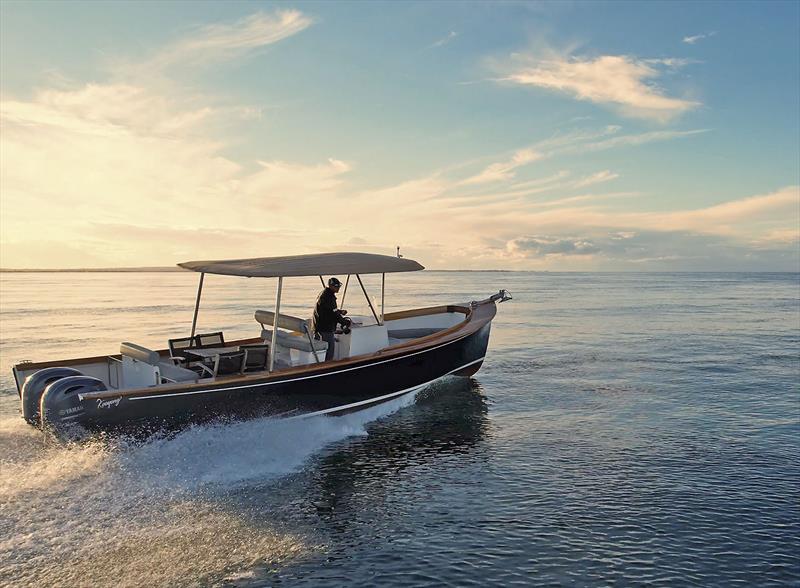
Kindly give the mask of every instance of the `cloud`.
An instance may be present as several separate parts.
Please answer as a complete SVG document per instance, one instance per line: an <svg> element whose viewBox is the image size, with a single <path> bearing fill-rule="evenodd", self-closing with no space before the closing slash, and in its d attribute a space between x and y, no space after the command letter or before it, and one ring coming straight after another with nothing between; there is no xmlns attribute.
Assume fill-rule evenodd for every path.
<svg viewBox="0 0 800 588"><path fill-rule="evenodd" d="M105 235L105 244L99 247L87 219L104 225L127 224L138 226L230 227L230 231L275 231L303 225L303 216L310 219L315 211L327 207L352 167L337 158L309 165L268 159L254 165L238 162L221 154L227 143L209 133L208 122L215 114L212 108L195 108L176 102L146 88L110 84L87 86L70 91L44 91L27 101L7 100L0 103L0 174L3 190L0 206L0 226L3 235L2 266L35 266L42 257L33 247L28 255L24 244L44 226L48 227L48 239L91 244L83 265L110 265L88 253L119 249L118 264L148 265L164 263L159 259L171 249L158 249L168 235L157 230L150 249L124 231ZM75 264L75 251L53 250L51 265ZM116 245L133 241L137 246ZM216 247L225 243L215 238ZM273 250L283 249L278 241Z"/></svg>
<svg viewBox="0 0 800 588"><path fill-rule="evenodd" d="M325 163L314 165L305 165L280 161L258 161L259 169L240 178L237 184L237 191L245 195L253 206L259 207L259 202L264 202L268 195L280 196L271 200L274 206L289 207L298 205L296 200L288 199L284 200L283 196L302 196L306 198L317 195L326 195L336 190L342 182L342 175L352 170L348 163L331 158Z"/></svg>
<svg viewBox="0 0 800 588"><path fill-rule="evenodd" d="M591 240L568 238L563 238L546 236L544 237L521 237L508 241L506 247L511 254L516 254L521 253L527 256L574 255L589 255L599 252L598 248Z"/></svg>
<svg viewBox="0 0 800 588"><path fill-rule="evenodd" d="M216 63L248 55L308 28L312 20L298 11L286 10L270 14L258 13L236 22L197 28L156 52L146 61L114 72L110 81L41 90L26 100L5 95L0 103L0 171L3 189L0 210L2 266L62 266L164 265L195 257L232 257L286 254L357 247L391 254L399 243L405 256L419 257L427 267L484 267L585 269L716 268L717 263L737 269L736 258L769 269L797 266L800 198L796 185L744 198L727 197L718 189L718 205L664 212L661 205L648 210L647 194L636 191L600 192L601 186L620 177L611 163L580 173L559 162L545 169L555 159L694 137L707 129L627 133L617 125L559 133L502 154L490 154L378 188L365 188L371 161L351 162L344 152L295 162L275 155L239 156L241 135L231 126L261 115L261 109L198 93L169 80L152 78L182 71L178 67ZM516 59L506 70L506 81L561 91L583 100L610 105L657 120L666 120L699 105L671 96L657 85L668 73L690 63L680 59L640 59L628 56L556 57L548 60ZM618 199L644 195L622 207ZM457 36L451 32L437 47Z"/></svg>
<svg viewBox="0 0 800 588"><path fill-rule="evenodd" d="M547 187L555 185L558 185L558 183L571 175L570 170L560 170L556 173L542 178L538 178L512 184L511 188L519 190L525 190L540 187Z"/></svg>
<svg viewBox="0 0 800 588"><path fill-rule="evenodd" d="M714 31L710 31L712 32L704 33L692 36L687 36L682 39L682 42L688 44L692 45L696 43L701 40L714 36L717 33Z"/></svg>
<svg viewBox="0 0 800 588"><path fill-rule="evenodd" d="M437 48L445 45L449 43L458 36L458 33L454 31L449 31L447 35L433 43L427 48Z"/></svg>
<svg viewBox="0 0 800 588"><path fill-rule="evenodd" d="M734 237L742 240L751 241L761 238L771 232L800 226L800 186L789 186L772 193L734 200L710 207L664 212L636 211L624 211L587 206L572 206L550 210L524 209L519 208L496 212L490 217L480 221L481 229L498 233L523 233L529 226L544 229L553 234L578 227L604 227L621 231L633 230L693 232L711 235Z"/></svg>
<svg viewBox="0 0 800 588"><path fill-rule="evenodd" d="M464 179L461 184L466 185L502 181L513 178L515 174L514 170L527 164L541 159L543 155L531 149L523 149L516 152L509 161L495 163L490 165L477 175Z"/></svg>
<svg viewBox="0 0 800 588"><path fill-rule="evenodd" d="M565 169L530 178L534 162L691 137L706 130L623 133L619 125L560 133L503 155L490 155L376 189L365 189L357 177L368 161L357 164L334 152L329 159L300 162L273 157L250 160L230 156L229 124L254 115L248 108L138 80L88 84L71 89L45 90L26 100L6 98L0 104L0 172L3 182L0 216L2 267L164 265L195 257L241 257L245 251L257 255L277 255L353 247L392 253L397 243L408 257L419 256L428 267L593 268L635 263L644 268L690 259L692 251L680 243L713 246L729 242L767 261L791 259L793 211L797 208L796 189L725 202L708 208L667 213L621 211L612 201L638 192L594 193L590 190L620 176L608 168L580 175ZM656 235L669 232L676 237L658 241ZM632 238L647 234L648 247ZM46 240L40 238L42 226L48 227ZM331 222L314 222L323 213Z"/></svg>
<svg viewBox="0 0 800 588"><path fill-rule="evenodd" d="M611 181L618 178L620 174L613 173L608 170L603 170L577 181L572 186L576 188L581 188L600 183Z"/></svg>
<svg viewBox="0 0 800 588"><path fill-rule="evenodd" d="M478 162L472 161L440 170L425 177L376 190L365 191L350 205L355 209L376 210L393 209L391 223L375 218L360 227L362 234L369 232L371 241L377 242L381 240L407 242L410 228L422 238L437 239L442 233L442 219L447 218L448 241L445 255L437 250L437 259L449 259L449 266L474 267L481 260L485 264L509 261L505 245L492 249L491 256L480 242L492 235L504 242L535 227L552 229L549 237L568 230L570 226L615 226L616 211L607 209L611 200L639 196L639 192L588 193L580 191L615 179L620 175L610 170L602 170L576 178L566 169L543 177L515 181L523 162L579 153L619 148L685 137L700 131L660 131L656 133L619 135L620 127L607 127L594 131L578 131L557 135L516 151L512 156L483 167L476 173L468 173Z"/></svg>
<svg viewBox="0 0 800 588"><path fill-rule="evenodd" d="M773 244L761 247L729 237L681 231L617 231L605 229L588 229L584 235L564 237L527 235L510 239L500 251L509 258L509 264L531 264L542 267L549 267L553 264L562 269L618 270L623 269L633 270L696 271L760 271L768 268L786 271L798 271L798 253L790 247Z"/></svg>
<svg viewBox="0 0 800 588"><path fill-rule="evenodd" d="M232 24L212 24L197 29L183 38L165 47L154 57L141 67L142 70L162 70L173 66L200 65L236 58L268 45L272 44L298 33L309 27L313 20L298 10L279 10L271 14L259 12L247 16Z"/></svg>
<svg viewBox="0 0 800 588"><path fill-rule="evenodd" d="M788 186L771 193L739 199L700 209L668 212L661 214L655 219L653 215L645 216L630 213L630 219L640 225L648 224L655 225L663 230L690 230L712 234L735 234L737 226L744 225L758 227L760 223L777 221L783 223L795 223L789 226L800 226L800 186Z"/></svg>
<svg viewBox="0 0 800 588"><path fill-rule="evenodd" d="M646 268L649 259L686 256L665 246L643 252L629 247L612 255L601 233L715 233L762 251L785 251L797 195L789 189L703 208L669 213L623 212L608 207L611 199L632 196L637 192L589 193L579 191L617 179L618 173L605 169L577 177L568 170L518 181L518 173L531 162L686 137L703 131L663 131L623 135L619 126L560 134L519 149L476 170L474 161L374 190L353 189L357 166L338 157L307 163L271 159L249 162L223 156L227 144L214 120L226 120L225 110L199 99L168 95L151 88L122 83L88 85L72 90L46 90L27 101L5 100L0 109L0 170L3 180L2 215L2 266L63 266L162 265L197 256L238 257L243 251L279 255L323 249L355 239L370 250L391 252L400 243L407 256L419 255L431 267L546 267L548 263L582 264L635 258ZM48 251L30 245L40 226L48 226L48 243L69 242L73 247ZM312 223L322 211L331 211L331 224ZM49 173L41 173L43 160Z"/></svg>
<svg viewBox="0 0 800 588"><path fill-rule="evenodd" d="M618 175L601 172L579 179L559 181L563 178L567 178L570 174L562 169L561 173L544 178L513 184L501 191L493 190L486 192L465 194L457 190L451 189L446 190L447 194L441 198L446 199L452 206L486 206L490 203L504 203L510 207L513 203L517 210L547 206L560 205L582 201L594 201L612 198L638 196L639 192L632 191L601 194L580 194L566 198L551 200L531 199L535 196L551 197L560 192L570 191L614 179Z"/></svg>
<svg viewBox="0 0 800 588"><path fill-rule="evenodd" d="M255 224L248 228L241 225L227 225L225 220L215 223L208 221L205 226L167 224L160 219L150 222L140 220L136 223L90 222L85 225L85 242L91 242L112 259L127 258L130 265L150 265L156 260L165 258L171 260L166 265L199 257L207 257L210 248L214 257L224 258L241 257L243 251L252 251L252 257L310 252L316 249L307 243L315 232L313 227L280 228L266 227L260 228Z"/></svg>
<svg viewBox="0 0 800 588"><path fill-rule="evenodd" d="M335 192L351 166L339 160L307 164L280 161L240 162L223 155L230 142L226 138L239 122L261 117L261 109L232 104L226 99L190 92L158 74L174 65L207 63L240 56L304 30L312 21L297 10L253 14L233 24L217 24L198 29L167 46L145 63L127 64L110 72L114 80L85 84L40 90L24 101L5 94L0 102L0 174L3 190L0 202L0 227L2 231L2 264L6 266L37 265L43 257L36 247L25 247L42 226L48 226L48 240L84 244L84 264L77 264L75 248L53 249L49 265L110 265L106 259L117 259L116 264L158 264L165 251L152 247L123 245L135 237L128 231L116 231L116 240L96 227L126 224L137 226L229 227L232 233L264 228L261 220L268 218L268 228L275 230L297 223L282 210L285 202L301 198L312 208ZM152 242L166 244L168 233L158 230ZM105 235L102 247L93 233ZM188 230L179 238L190 241ZM222 246L226 241L217 237L214 242ZM136 251L153 256L145 260ZM89 227L87 218L98 224ZM104 251L99 257L90 251ZM120 250L116 258L110 252Z"/></svg>
<svg viewBox="0 0 800 588"><path fill-rule="evenodd" d="M527 162L556 158L562 156L596 152L634 146L644 145L648 143L684 138L708 132L707 128L682 131L653 131L635 134L619 135L620 127L613 124L598 130L560 133L522 149L518 149L511 160L491 164L478 173L459 180L452 186L447 187L442 191L451 191L453 187L467 186L480 188L478 192L453 196L466 199L479 197L488 190L494 190L496 183L507 182L516 178L516 170ZM563 181L571 173L567 170L561 170L554 175L511 184L508 190L495 195L505 197L529 195L569 188L579 188L615 179L620 176L608 170L601 171L589 177L577 180ZM471 161L442 170L448 173L459 172L475 166L476 161Z"/></svg>
<svg viewBox="0 0 800 588"><path fill-rule="evenodd" d="M574 153L584 153L601 151L620 147L637 146L649 143L670 140L678 138L690 137L696 135L707 133L709 129L695 129L683 131L653 131L642 133L617 136L605 139L569 145L554 151L559 154Z"/></svg>
<svg viewBox="0 0 800 588"><path fill-rule="evenodd" d="M580 131L558 134L517 151L511 160L492 164L480 172L461 181L463 185L488 183L492 181L507 181L515 178L517 174L511 173L526 163L568 155L577 155L621 148L639 146L654 142L659 142L691 137L709 132L708 129L657 131L620 135L621 126L609 125L600 130L590 131ZM545 183L545 179L538 179L531 182L515 184L513 188L522 188ZM473 167L476 162L472 161L450 167L448 171L457 171L463 168ZM570 173L562 169L557 175L561 179ZM531 161L524 161L527 157Z"/></svg>
<svg viewBox="0 0 800 588"><path fill-rule="evenodd" d="M584 194L553 200L542 201L530 203L529 208L536 208L570 205L580 202L600 202L604 200L619 198L627 198L640 196L640 192L631 191L626 192L620 192L596 194Z"/></svg>
<svg viewBox="0 0 800 588"><path fill-rule="evenodd" d="M792 245L793 244L800 247L800 227L794 228L786 228L773 230L766 233L760 242L772 244L780 243Z"/></svg>
<svg viewBox="0 0 800 588"><path fill-rule="evenodd" d="M0 103L0 143L2 150L0 161L4 183L3 203L8 213L14 214L16 203L22 209L40 206L45 214L62 206L76 213L110 214L113 209L121 214L137 209L137 200L146 200L153 194L165 198L177 196L175 188L181 185L188 192L225 181L239 171L239 164L218 156L220 144L203 136L201 129L208 115L203 108L184 110L166 98L140 88L90 85L73 91L45 91L26 102L9 100ZM47 173L41 174L41 165L46 165ZM109 206L118 197L118 205Z"/></svg>
<svg viewBox="0 0 800 588"><path fill-rule="evenodd" d="M162 136L181 132L196 126L219 114L217 109L206 104L196 106L155 92L142 86L120 83L105 84L91 83L73 90L43 90L37 93L31 101L3 100L0 104L0 115L7 124L27 125L97 136L118 136L122 133L151 134Z"/></svg>
<svg viewBox="0 0 800 588"><path fill-rule="evenodd" d="M661 66L673 69L686 64L684 60L668 59L654 59L646 60L624 55L606 55L594 58L555 55L548 59L539 59L526 55L517 55L510 63L498 66L504 72L500 81L518 85L537 87L569 94L579 100L614 106L627 116L666 122L702 104L695 101L667 96L654 81L662 76Z"/></svg>
<svg viewBox="0 0 800 588"><path fill-rule="evenodd" d="M676 70L691 64L701 63L695 60L684 58L653 58L649 59L643 59L641 62L657 66L662 65L672 70Z"/></svg>
<svg viewBox="0 0 800 588"><path fill-rule="evenodd" d="M541 269L551 268L584 270L605 269L734 270L738 269L796 271L800 262L796 227L800 226L800 188L791 186L770 193L732 200L713 206L675 211L631 211L632 205L622 209L610 205L609 199L636 196L635 192L585 194L552 200L534 200L493 192L477 197L466 197L447 189L425 209L431 218L445 217L454 239L449 243L451 264L455 258L465 267L479 267L471 235L482 236L485 250L480 254L486 265L492 259L490 267ZM434 230L432 225L424 226L424 219L420 219L421 230Z"/></svg>

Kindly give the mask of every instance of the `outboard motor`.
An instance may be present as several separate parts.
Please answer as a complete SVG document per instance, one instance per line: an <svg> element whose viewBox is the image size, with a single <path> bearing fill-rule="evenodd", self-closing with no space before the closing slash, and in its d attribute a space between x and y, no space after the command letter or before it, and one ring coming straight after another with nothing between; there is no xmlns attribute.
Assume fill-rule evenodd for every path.
<svg viewBox="0 0 800 588"><path fill-rule="evenodd" d="M105 385L100 379L81 375L64 377L48 385L42 395L40 404L41 424L43 429L55 432L58 437L65 427L73 423L83 415L85 410L79 397L80 394L107 390Z"/></svg>
<svg viewBox="0 0 800 588"><path fill-rule="evenodd" d="M64 377L81 375L81 372L73 368L65 367L51 367L39 370L35 372L26 379L21 390L21 408L23 418L31 425L36 426L40 426L40 401L46 387L55 381Z"/></svg>

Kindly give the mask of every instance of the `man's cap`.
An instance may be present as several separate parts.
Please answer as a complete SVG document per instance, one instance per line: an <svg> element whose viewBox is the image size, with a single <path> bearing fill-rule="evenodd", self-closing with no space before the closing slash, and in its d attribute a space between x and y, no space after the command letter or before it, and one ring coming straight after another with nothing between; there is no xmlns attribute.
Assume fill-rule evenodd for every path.
<svg viewBox="0 0 800 588"><path fill-rule="evenodd" d="M335 277L333 277L328 280L328 286L341 286L341 282Z"/></svg>

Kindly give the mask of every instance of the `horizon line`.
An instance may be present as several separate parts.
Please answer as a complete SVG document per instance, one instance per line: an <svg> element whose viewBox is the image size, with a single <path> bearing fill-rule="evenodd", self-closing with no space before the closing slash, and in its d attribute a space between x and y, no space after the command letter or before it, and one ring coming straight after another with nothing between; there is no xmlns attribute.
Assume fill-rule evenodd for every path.
<svg viewBox="0 0 800 588"><path fill-rule="evenodd" d="M426 269L419 271L432 272L513 273L699 273L775 273L796 274L800 273L800 268L796 270L678 270L674 269L666 270L640 270L630 269L608 270L526 270L504 269ZM0 268L0 273L169 273L178 272L197 273L177 266L154 266L150 267L90 268Z"/></svg>

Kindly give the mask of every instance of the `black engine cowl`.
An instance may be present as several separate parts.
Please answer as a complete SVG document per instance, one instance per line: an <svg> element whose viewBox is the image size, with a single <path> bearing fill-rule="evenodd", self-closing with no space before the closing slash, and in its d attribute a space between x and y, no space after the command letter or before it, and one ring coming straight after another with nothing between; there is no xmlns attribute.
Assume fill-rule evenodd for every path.
<svg viewBox="0 0 800 588"><path fill-rule="evenodd" d="M50 430L58 434L64 431L65 427L79 421L84 414L85 409L79 396L86 393L103 391L107 389L103 381L93 377L78 375L61 378L50 384L43 392L40 404L41 424L43 429Z"/></svg>
<svg viewBox="0 0 800 588"><path fill-rule="evenodd" d="M51 367L39 370L35 372L26 379L21 390L21 409L23 418L30 424L36 426L40 426L40 403L42 395L47 387L55 381L66 377L83 375L77 369L66 367Z"/></svg>

